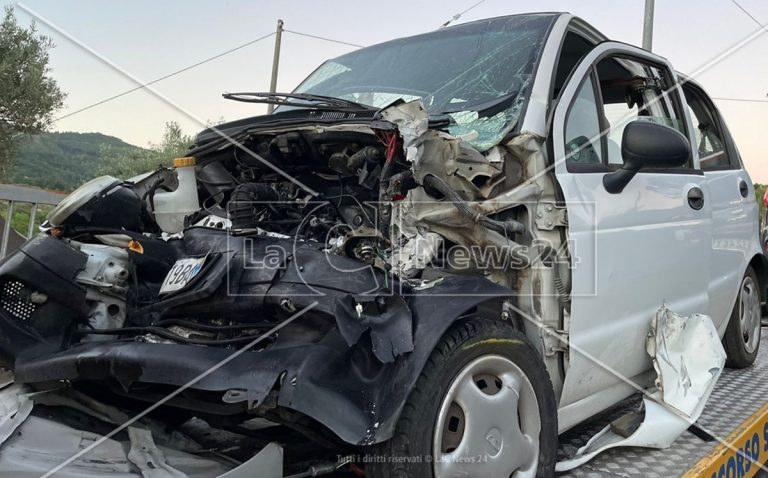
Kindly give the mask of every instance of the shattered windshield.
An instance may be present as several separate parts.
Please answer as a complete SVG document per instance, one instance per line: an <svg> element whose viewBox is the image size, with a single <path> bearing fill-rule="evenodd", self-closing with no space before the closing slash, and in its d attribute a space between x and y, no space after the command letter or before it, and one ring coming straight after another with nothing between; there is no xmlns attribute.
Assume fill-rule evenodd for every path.
<svg viewBox="0 0 768 478"><path fill-rule="evenodd" d="M381 108L398 99L409 101L420 97L430 115L447 115L452 119L448 131L455 135L469 135L468 141L481 151L498 143L516 124L528 95L538 59L550 26L555 19L554 15L520 15L481 21L440 30L417 36L395 40L356 51L326 62L304 81L294 92L331 96Z"/></svg>

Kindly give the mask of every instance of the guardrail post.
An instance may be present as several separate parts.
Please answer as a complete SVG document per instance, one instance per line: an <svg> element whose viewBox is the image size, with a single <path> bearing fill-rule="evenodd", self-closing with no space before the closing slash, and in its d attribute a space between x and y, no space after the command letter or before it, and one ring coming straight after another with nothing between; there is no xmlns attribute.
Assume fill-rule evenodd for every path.
<svg viewBox="0 0 768 478"><path fill-rule="evenodd" d="M31 208L29 215L29 222L27 235L27 239L31 239L33 236L35 228L35 224L38 205L38 203L32 203Z"/></svg>
<svg viewBox="0 0 768 478"><path fill-rule="evenodd" d="M0 246L0 258L4 258L6 255L11 228L11 224L13 216L14 205L14 201L10 200L8 203L8 210L5 222L3 231L2 242Z"/></svg>

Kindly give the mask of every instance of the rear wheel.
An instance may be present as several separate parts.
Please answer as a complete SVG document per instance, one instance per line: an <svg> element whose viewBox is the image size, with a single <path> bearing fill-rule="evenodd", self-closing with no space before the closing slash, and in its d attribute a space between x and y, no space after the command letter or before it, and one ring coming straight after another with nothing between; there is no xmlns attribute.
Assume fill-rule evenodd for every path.
<svg viewBox="0 0 768 478"><path fill-rule="evenodd" d="M761 305L759 283L753 268L748 267L743 278L723 340L723 344L727 355L726 365L735 368L744 368L754 364L760 345L761 321Z"/></svg>
<svg viewBox="0 0 768 478"><path fill-rule="evenodd" d="M501 322L483 319L470 319L455 326L444 336L432 354L406 404L392 439L374 448L375 460L370 460L365 473L372 478L451 478L459 476L498 478L553 477L557 443L556 405L549 377L539 356L524 336Z"/></svg>

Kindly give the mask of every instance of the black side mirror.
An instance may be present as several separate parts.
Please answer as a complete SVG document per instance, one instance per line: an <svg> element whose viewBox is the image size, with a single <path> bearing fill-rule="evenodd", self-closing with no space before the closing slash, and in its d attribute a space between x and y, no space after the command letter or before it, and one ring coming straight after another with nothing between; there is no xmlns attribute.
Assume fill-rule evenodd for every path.
<svg viewBox="0 0 768 478"><path fill-rule="evenodd" d="M671 168L684 166L690 157L690 145L688 139L682 134L673 128L647 121L633 121L626 125L623 135L621 149L624 162L622 168L603 177L603 184L607 192L614 194L622 192L625 187L639 170L649 168Z"/></svg>

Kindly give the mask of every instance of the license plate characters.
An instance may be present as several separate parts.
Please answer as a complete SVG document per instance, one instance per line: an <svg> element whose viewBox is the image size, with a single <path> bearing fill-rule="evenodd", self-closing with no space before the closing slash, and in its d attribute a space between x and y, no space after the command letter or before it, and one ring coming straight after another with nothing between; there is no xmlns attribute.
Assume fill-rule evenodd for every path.
<svg viewBox="0 0 768 478"><path fill-rule="evenodd" d="M186 258L177 260L167 275L160 289L160 294L176 291L185 287L202 269L206 257L200 258Z"/></svg>

